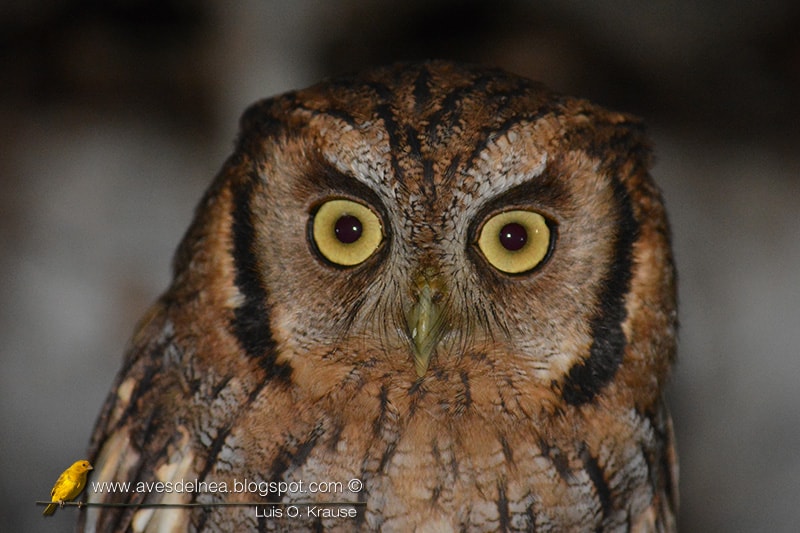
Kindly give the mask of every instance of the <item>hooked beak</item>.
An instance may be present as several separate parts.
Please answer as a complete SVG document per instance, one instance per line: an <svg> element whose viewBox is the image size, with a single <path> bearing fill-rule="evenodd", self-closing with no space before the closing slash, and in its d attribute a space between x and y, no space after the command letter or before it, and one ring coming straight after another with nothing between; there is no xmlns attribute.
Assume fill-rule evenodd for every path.
<svg viewBox="0 0 800 533"><path fill-rule="evenodd" d="M432 286L430 282L426 280L420 284L416 302L412 306L407 316L407 323L413 347L415 371L420 378L424 376L428 368L431 358L436 347L443 336L444 332L443 310L440 302L441 298L441 292Z"/></svg>

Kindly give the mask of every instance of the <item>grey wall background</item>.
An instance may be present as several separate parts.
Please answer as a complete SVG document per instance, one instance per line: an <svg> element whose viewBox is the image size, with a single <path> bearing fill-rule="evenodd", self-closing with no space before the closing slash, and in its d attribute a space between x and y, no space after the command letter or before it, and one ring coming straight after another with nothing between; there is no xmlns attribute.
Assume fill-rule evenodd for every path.
<svg viewBox="0 0 800 533"><path fill-rule="evenodd" d="M45 523L33 501L46 498L60 470L81 457L136 320L168 284L171 255L192 216L193 207L231 149L239 114L253 100L314 82L323 76L394 60L442 57L496 65L544 81L556 89L646 117L659 156L654 174L664 190L672 219L681 286L681 348L671 392L681 457L682 531L796 531L800 522L800 318L800 9L794 1L689 2L579 1L491 2L320 0L216 2L39 1L4 6L0 13L0 352L0 523L9 531L69 530L77 510L67 508Z"/></svg>

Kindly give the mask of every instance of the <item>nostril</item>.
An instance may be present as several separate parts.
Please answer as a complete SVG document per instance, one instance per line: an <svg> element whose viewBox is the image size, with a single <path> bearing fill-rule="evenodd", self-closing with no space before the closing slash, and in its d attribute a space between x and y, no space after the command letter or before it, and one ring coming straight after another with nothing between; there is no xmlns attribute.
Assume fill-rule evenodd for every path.
<svg viewBox="0 0 800 533"><path fill-rule="evenodd" d="M426 280L431 281L435 278L439 276L440 270L437 268L431 266L427 266L422 269L421 274Z"/></svg>

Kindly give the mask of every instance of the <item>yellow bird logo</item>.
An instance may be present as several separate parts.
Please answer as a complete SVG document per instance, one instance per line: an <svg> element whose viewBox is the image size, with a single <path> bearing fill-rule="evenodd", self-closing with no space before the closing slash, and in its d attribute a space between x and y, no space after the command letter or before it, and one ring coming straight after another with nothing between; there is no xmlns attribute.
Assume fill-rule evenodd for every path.
<svg viewBox="0 0 800 533"><path fill-rule="evenodd" d="M74 463L59 476L51 492L51 503L43 510L43 515L48 516L54 513L58 505L63 506L64 502L76 498L84 488L86 484L88 471L93 469L92 465L86 460L79 460Z"/></svg>

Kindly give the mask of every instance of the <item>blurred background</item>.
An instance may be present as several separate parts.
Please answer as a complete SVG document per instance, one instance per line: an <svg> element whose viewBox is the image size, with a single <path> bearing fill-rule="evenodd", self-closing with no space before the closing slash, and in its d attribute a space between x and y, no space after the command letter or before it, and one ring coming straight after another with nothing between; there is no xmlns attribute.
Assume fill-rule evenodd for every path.
<svg viewBox="0 0 800 533"><path fill-rule="evenodd" d="M681 531L797 531L800 523L800 164L800 4L793 0L677 2L475 1L416 0L401 2L358 0L213 1L37 0L5 3L0 10L0 357L0 522L7 531L68 531L78 511L69 507L45 523L33 501L47 498L54 480L65 467L82 456L136 320L167 285L172 253L190 221L194 206L232 148L240 112L255 99L311 84L326 76L395 60L446 58L498 66L545 82L555 89L645 117L656 144L657 164L653 173L663 189L672 220L680 276L681 328L680 358L670 390L681 459Z"/></svg>

